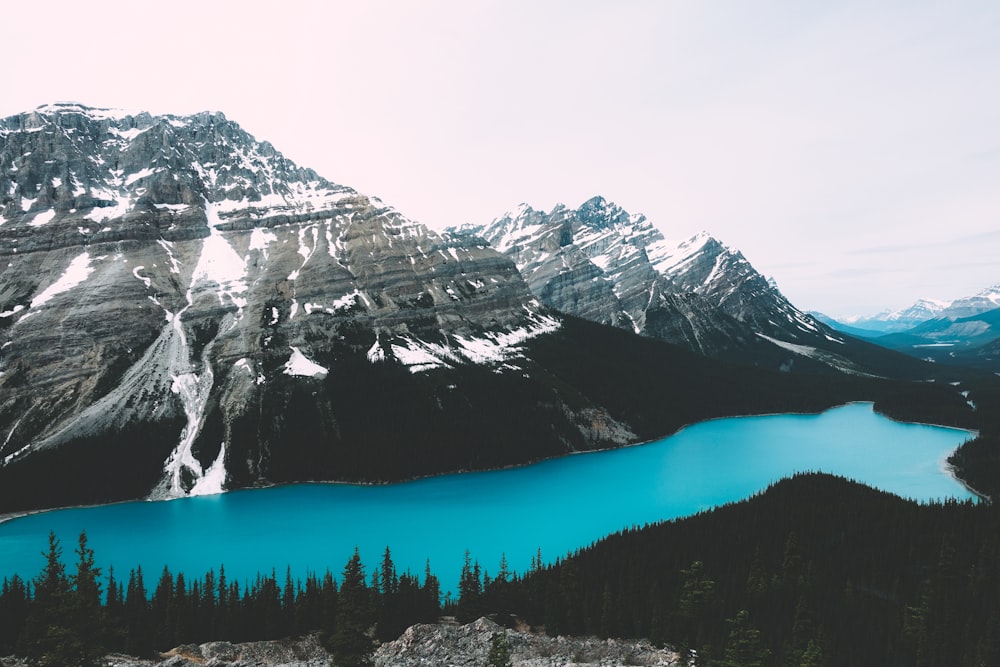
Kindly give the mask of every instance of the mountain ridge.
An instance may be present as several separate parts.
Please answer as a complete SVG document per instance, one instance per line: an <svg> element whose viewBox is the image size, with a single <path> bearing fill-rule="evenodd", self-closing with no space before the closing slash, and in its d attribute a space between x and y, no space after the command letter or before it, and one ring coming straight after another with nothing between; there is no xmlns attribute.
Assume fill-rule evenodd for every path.
<svg viewBox="0 0 1000 667"><path fill-rule="evenodd" d="M977 315L1000 306L1000 283L983 289L975 295L949 300L922 298L905 308L896 310L886 309L874 315L865 317L839 317L823 316L837 325L838 330L850 333L849 328L864 331L869 338L886 333L898 333L918 326L927 321L940 318L957 319Z"/></svg>
<svg viewBox="0 0 1000 667"><path fill-rule="evenodd" d="M843 335L793 306L771 281L758 272L742 254L704 231L683 240L670 240L643 215L631 213L597 195L574 210L560 203L547 213L522 204L485 225L466 225L448 230L457 235L483 239L516 263L532 291L541 302L557 310L680 345L708 356L775 369L814 372L842 372L891 376L900 359L886 359L878 349Z"/></svg>

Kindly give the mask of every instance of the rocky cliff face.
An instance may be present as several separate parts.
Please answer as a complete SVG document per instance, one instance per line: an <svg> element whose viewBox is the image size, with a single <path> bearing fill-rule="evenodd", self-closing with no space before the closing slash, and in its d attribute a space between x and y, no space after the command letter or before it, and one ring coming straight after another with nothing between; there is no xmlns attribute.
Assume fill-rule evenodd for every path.
<svg viewBox="0 0 1000 667"><path fill-rule="evenodd" d="M517 264L533 293L544 303L558 310L685 346L703 354L776 368L815 367L860 372L863 368L843 352L844 337L792 306L773 284L756 271L740 252L703 233L682 241L670 241L642 215L631 214L598 196L573 209L558 205L548 213L523 205L484 226L467 226L453 231L471 238L483 238Z"/></svg>
<svg viewBox="0 0 1000 667"><path fill-rule="evenodd" d="M164 426L142 446L161 459L153 497L218 492L238 473L242 484L265 480L276 426L247 421L266 405L279 413L294 394L314 395L343 358L401 366L413 373L476 365L509 372L524 340L556 330L560 323L531 295L513 263L478 241L440 236L379 202L298 167L218 113L182 117L127 114L72 105L54 105L0 121L0 461L7 467L42 451L151 424ZM238 444L233 429L237 421L254 432Z"/></svg>

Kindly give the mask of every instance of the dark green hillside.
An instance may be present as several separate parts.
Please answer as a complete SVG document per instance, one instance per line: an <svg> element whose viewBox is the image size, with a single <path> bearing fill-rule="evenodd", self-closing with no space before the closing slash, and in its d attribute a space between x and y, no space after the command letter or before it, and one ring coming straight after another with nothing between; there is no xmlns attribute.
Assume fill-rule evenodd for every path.
<svg viewBox="0 0 1000 667"><path fill-rule="evenodd" d="M961 386L969 392L968 399L976 405L976 414L980 431L979 437L962 445L949 460L959 477L976 490L987 495L995 501L1000 498L1000 377L986 375L966 382Z"/></svg>
<svg viewBox="0 0 1000 667"><path fill-rule="evenodd" d="M807 475L780 482L753 499L689 518L615 535L559 563L506 584L489 586L476 602L479 610L519 613L551 634L597 634L603 636L647 637L698 650L698 665L886 665L1000 665L1000 573L996 566L1000 550L1000 514L992 505L960 503L920 505L843 480L822 475Z"/></svg>

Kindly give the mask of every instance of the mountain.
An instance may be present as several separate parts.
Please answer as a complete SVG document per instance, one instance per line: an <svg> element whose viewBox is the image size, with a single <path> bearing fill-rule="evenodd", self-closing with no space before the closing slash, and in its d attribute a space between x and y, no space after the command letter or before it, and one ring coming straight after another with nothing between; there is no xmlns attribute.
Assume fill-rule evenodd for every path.
<svg viewBox="0 0 1000 667"><path fill-rule="evenodd" d="M575 210L560 204L547 213L524 204L483 226L467 225L451 231L471 239L483 239L516 263L535 296L553 309L684 346L701 354L775 369L835 372L893 374L901 360L886 358L870 346L844 336L794 307L771 282L758 272L741 253L704 232L682 241L669 240L643 215L630 213L601 197L593 197Z"/></svg>
<svg viewBox="0 0 1000 667"><path fill-rule="evenodd" d="M570 452L628 444L659 437L693 421L727 414L817 410L851 399L877 400L885 389L854 379L796 377L717 362L655 341L555 313L533 296L514 263L478 237L439 235L380 202L292 163L218 112L186 116L134 114L69 104L50 105L0 121L0 512L135 498L169 498L301 480L385 481L463 469L497 468ZM639 329L680 327L708 336L702 316L751 345L789 353L768 340L805 352L801 363L810 363L811 322L789 306L735 254L705 238L677 247L656 246L658 233L596 201L573 219L594 229L606 220L605 249L587 248L602 268L595 281L622 304L610 317L633 318ZM661 247L655 266L672 268L651 286L637 279L651 265L645 247ZM750 276L746 287L708 279L724 269ZM635 242L615 249L621 226L635 226ZM668 291L666 277L678 284L712 286L699 292ZM757 292L771 295L763 309L753 302ZM700 266L707 254L697 248L716 248L709 266ZM748 334L746 321L766 329ZM644 299L662 306L639 308Z"/></svg>
<svg viewBox="0 0 1000 667"><path fill-rule="evenodd" d="M899 310L886 310L869 317L830 318L832 323L826 322L835 329L853 335L862 335L869 338L888 333L896 333L906 331L932 319L943 318L954 320L974 316L996 308L1000 307L1000 284L987 288L975 295L950 301L930 299L920 299L909 307Z"/></svg>
<svg viewBox="0 0 1000 667"><path fill-rule="evenodd" d="M0 272L0 426L3 464L80 440L131 431L144 424L159 424L173 435L145 446L160 462L153 497L215 492L228 482L260 480L274 461L274 435L254 420L266 404L279 422L297 399L313 394L340 359L359 357L368 365L394 363L414 373L475 363L493 369L516 369L520 343L561 326L530 294L513 264L483 245L447 238L405 218L380 202L300 168L217 112L186 117L134 115L73 105L52 105L0 121ZM316 419L329 419L320 399Z"/></svg>
<svg viewBox="0 0 1000 667"><path fill-rule="evenodd" d="M852 330L858 330L866 332L868 337L907 330L921 323L939 316L950 304L949 302L930 299L921 299L905 309L897 310L885 310L873 316L835 319L831 325L836 329L850 333L844 325Z"/></svg>
<svg viewBox="0 0 1000 667"><path fill-rule="evenodd" d="M921 300L903 311L886 311L870 318L838 321L819 314L814 315L842 333L865 338L876 344L926 360L991 369L996 366L995 342L1000 336L1000 284L985 289L973 296L959 299L950 302Z"/></svg>
<svg viewBox="0 0 1000 667"><path fill-rule="evenodd" d="M862 339L872 339L877 338L885 334L885 332L862 328L846 324L842 321L818 311L809 311L809 315L818 321L839 332Z"/></svg>
<svg viewBox="0 0 1000 667"><path fill-rule="evenodd" d="M940 317L956 319L971 317L1000 307L1000 282L981 291L975 295L954 300L943 310L939 313Z"/></svg>
<svg viewBox="0 0 1000 667"><path fill-rule="evenodd" d="M916 356L946 363L959 363L976 366L988 366L992 363L997 341L1000 337L1000 307L963 318L940 317L932 319L904 332L883 335L875 340L878 344ZM961 308L952 312L963 312Z"/></svg>

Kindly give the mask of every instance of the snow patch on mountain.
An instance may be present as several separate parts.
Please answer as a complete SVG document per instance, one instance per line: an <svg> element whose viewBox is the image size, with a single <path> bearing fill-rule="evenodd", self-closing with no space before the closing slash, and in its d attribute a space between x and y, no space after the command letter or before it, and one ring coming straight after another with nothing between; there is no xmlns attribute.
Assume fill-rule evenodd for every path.
<svg viewBox="0 0 1000 667"><path fill-rule="evenodd" d="M501 364L522 356L521 344L535 337L556 331L561 325L558 319L544 314L528 311L528 324L506 331L486 332L477 336L454 334L443 343L429 342L412 335L395 337L384 346L378 341L368 350L367 357L371 363L380 363L391 357L408 368L412 374L440 368L448 368L467 363L490 365Z"/></svg>
<svg viewBox="0 0 1000 667"><path fill-rule="evenodd" d="M328 375L329 370L313 361L304 355L298 347L290 346L292 352L290 357L284 366L284 373L291 376L310 377L317 379L323 379Z"/></svg>
<svg viewBox="0 0 1000 667"><path fill-rule="evenodd" d="M201 478L197 480L188 493L187 496L195 496L216 495L224 492L227 475L225 464L226 446L224 441L220 443L220 449L216 458L205 472Z"/></svg>
<svg viewBox="0 0 1000 667"><path fill-rule="evenodd" d="M74 258L59 279L34 297L31 302L31 309L40 308L57 296L74 288L83 283L93 273L94 269L91 265L91 258L89 252L84 251Z"/></svg>
<svg viewBox="0 0 1000 667"><path fill-rule="evenodd" d="M873 375L864 371L851 361L839 355L812 346L793 343L757 332L757 336L775 345L800 356L816 360L847 374L869 376Z"/></svg>

